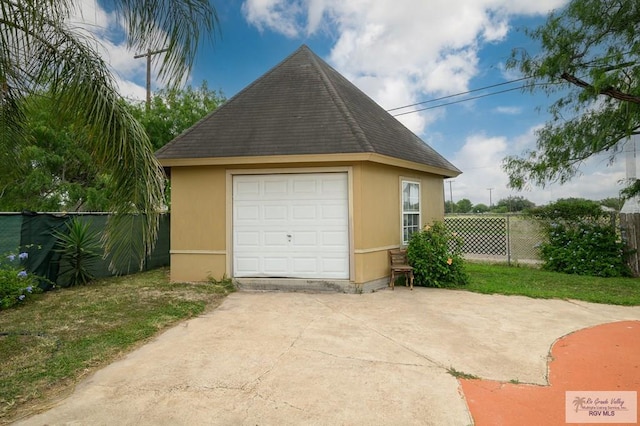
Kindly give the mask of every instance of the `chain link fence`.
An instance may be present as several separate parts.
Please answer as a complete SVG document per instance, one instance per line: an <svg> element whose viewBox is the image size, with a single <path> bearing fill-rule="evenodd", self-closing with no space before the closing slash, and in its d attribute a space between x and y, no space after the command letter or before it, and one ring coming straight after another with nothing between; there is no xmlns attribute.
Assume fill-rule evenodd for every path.
<svg viewBox="0 0 640 426"><path fill-rule="evenodd" d="M538 247L546 238L541 225L535 220L527 216L509 214L501 215L467 214L465 215L446 215L444 220L445 224L450 231L454 232L464 240L463 253L467 259L511 262L528 263L536 264L541 262L538 252Z"/></svg>

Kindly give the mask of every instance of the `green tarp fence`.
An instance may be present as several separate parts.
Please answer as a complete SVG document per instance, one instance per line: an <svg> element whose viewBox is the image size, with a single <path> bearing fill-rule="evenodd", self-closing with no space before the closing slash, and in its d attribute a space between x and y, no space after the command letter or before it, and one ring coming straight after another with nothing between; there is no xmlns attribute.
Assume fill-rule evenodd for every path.
<svg viewBox="0 0 640 426"><path fill-rule="evenodd" d="M101 237L109 218L109 214L65 214L24 212L0 214L0 255L16 254L25 251L30 254L25 265L29 271L47 279L51 283L63 286L68 284L59 273L61 264L60 254L56 252L57 238L53 235L58 230L64 232L66 228L66 223L74 218L84 223L88 223L90 231L96 231ZM170 221L169 213L161 216L157 242L153 251L146 259L144 270L148 270L169 265L170 235L169 229ZM103 251L99 260L94 263L90 271L97 279L114 275L108 268L112 258L104 256ZM137 261L132 261L130 265L116 265L117 270L122 274L138 272ZM141 226L141 218L133 216L133 228ZM51 286L43 282L43 288Z"/></svg>

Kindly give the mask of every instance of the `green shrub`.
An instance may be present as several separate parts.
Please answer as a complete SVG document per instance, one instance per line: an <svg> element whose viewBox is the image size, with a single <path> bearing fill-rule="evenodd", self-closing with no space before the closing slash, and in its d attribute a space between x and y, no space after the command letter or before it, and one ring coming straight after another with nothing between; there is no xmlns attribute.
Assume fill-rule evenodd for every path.
<svg viewBox="0 0 640 426"><path fill-rule="evenodd" d="M410 240L407 251L408 261L414 268L415 285L432 287L441 287L457 285L464 285L468 283L469 278L464 268L464 260L462 256L463 240L455 234L448 231L443 222L436 222L431 226L427 226L421 231L414 233Z"/></svg>
<svg viewBox="0 0 640 426"><path fill-rule="evenodd" d="M27 301L35 294L41 292L38 282L38 278L34 274L27 272L22 263L27 259L28 255L25 251L17 254L7 254L0 258L0 309L6 309Z"/></svg>
<svg viewBox="0 0 640 426"><path fill-rule="evenodd" d="M607 214L602 208L600 204L595 201L577 198L568 198L566 199L559 199L554 202L547 205L533 208L529 212L532 216L550 223L558 221L568 221L572 222L581 221L593 222L606 218Z"/></svg>
<svg viewBox="0 0 640 426"><path fill-rule="evenodd" d="M556 272L591 276L612 277L630 276L631 272L627 264L627 258L624 245L609 214L596 202L589 200L571 198L558 200L546 206L533 209L530 213L543 223L547 236L547 241L539 245L540 255L543 261L543 269Z"/></svg>
<svg viewBox="0 0 640 426"><path fill-rule="evenodd" d="M632 276L626 260L624 244L620 241L614 227L595 222L582 221L577 224L569 223L552 222L548 227L548 242L540 244L540 253L544 262L543 269L572 274L607 277L613 277Z"/></svg>
<svg viewBox="0 0 640 426"><path fill-rule="evenodd" d="M67 223L65 231L55 231L54 236L58 239L56 252L61 254L58 282L61 286L67 286L82 285L87 283L95 278L91 271L100 256L100 246L98 233L90 231L88 223L84 223L75 218Z"/></svg>

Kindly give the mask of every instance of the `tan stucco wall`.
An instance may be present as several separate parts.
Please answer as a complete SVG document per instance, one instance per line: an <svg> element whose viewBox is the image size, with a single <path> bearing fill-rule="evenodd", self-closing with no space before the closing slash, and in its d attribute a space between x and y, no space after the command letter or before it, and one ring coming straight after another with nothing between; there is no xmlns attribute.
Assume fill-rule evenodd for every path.
<svg viewBox="0 0 640 426"><path fill-rule="evenodd" d="M198 282L205 281L209 278L220 279L224 276L226 257L225 252L216 254L197 252L179 254L173 253L171 255L170 277L172 282Z"/></svg>
<svg viewBox="0 0 640 426"><path fill-rule="evenodd" d="M176 167L172 169L171 184L171 281L202 281L211 276L217 279L221 278L225 272L226 228L226 220L225 169L217 167L204 166L200 167Z"/></svg>
<svg viewBox="0 0 640 426"><path fill-rule="evenodd" d="M228 186L228 169L239 170L235 167L215 166L191 166L187 167L173 167L171 171L172 189L171 214L171 281L202 281L210 277L218 279L226 274L231 276L230 265L231 247L227 240L230 235L227 204L230 200L226 193ZM400 188L402 178L420 181L422 193L422 226L444 216L443 180L441 176L377 163L358 162L348 165L351 172L352 237L353 283L362 284L389 276L387 250L400 246L401 234ZM324 167L345 167L345 163L323 164ZM309 164L310 172L318 173L324 170ZM269 172L279 169L270 167Z"/></svg>
<svg viewBox="0 0 640 426"><path fill-rule="evenodd" d="M355 278L355 283L366 283L389 275L388 250L401 245L401 208L400 201L401 181L405 179L421 182L421 221L423 226L437 220L443 220L444 214L443 177L434 175L376 163L359 163L358 168L357 179L354 178L354 206Z"/></svg>

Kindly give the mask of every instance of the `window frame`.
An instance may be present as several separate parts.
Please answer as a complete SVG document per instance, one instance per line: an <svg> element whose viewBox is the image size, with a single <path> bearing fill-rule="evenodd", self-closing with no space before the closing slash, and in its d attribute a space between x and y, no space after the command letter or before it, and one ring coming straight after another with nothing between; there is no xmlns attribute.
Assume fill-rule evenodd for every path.
<svg viewBox="0 0 640 426"><path fill-rule="evenodd" d="M422 203L421 184L420 180L405 178L401 178L400 183L400 235L401 245L405 246L408 245L411 235L415 232L419 231L421 227L422 211ZM411 191L409 188L408 200L405 200L405 184L417 186L417 210L411 210L405 209L406 201L410 206L411 202ZM407 221L404 220L411 216L415 220ZM405 234L408 237L405 239ZM409 230L407 234L404 233Z"/></svg>

